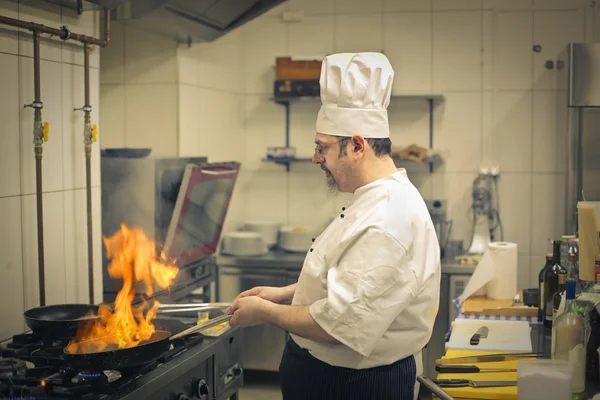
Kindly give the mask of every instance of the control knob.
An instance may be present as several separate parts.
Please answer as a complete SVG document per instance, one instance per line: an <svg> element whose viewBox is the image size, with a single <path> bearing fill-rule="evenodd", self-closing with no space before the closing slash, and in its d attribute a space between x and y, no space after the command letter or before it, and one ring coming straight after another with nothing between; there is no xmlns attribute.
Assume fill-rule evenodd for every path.
<svg viewBox="0 0 600 400"><path fill-rule="evenodd" d="M209 387L205 381L201 379L197 382L196 389L196 397L201 400L208 400L210 394Z"/></svg>
<svg viewBox="0 0 600 400"><path fill-rule="evenodd" d="M183 393L179 393L176 398L176 400L190 400L188 396L187 395Z"/></svg>

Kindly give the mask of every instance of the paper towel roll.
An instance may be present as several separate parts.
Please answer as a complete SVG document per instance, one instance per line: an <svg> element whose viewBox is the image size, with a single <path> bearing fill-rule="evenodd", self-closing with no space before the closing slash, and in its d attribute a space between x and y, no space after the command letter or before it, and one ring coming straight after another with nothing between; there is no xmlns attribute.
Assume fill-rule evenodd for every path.
<svg viewBox="0 0 600 400"><path fill-rule="evenodd" d="M493 264L494 276L487 284L487 294L489 298L496 299L512 299L517 292L517 275L518 253L518 244L507 242L494 242L489 244L488 249Z"/></svg>

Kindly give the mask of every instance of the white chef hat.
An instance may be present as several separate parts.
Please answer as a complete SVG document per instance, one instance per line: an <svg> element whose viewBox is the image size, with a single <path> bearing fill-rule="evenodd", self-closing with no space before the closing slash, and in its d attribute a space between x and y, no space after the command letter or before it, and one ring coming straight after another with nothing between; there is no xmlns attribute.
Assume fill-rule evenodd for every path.
<svg viewBox="0 0 600 400"><path fill-rule="evenodd" d="M316 125L316 132L336 136L351 136L355 134L359 134L366 138L389 138L389 127L387 109L390 101L394 72L386 56L380 53L365 52L363 53L344 53L329 55L323 59L320 80L320 92L322 105L318 114Z"/></svg>

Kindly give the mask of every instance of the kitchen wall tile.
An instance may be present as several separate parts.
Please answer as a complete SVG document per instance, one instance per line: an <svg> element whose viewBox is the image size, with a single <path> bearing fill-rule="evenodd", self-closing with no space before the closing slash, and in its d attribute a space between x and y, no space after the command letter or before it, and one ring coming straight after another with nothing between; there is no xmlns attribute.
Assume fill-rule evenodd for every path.
<svg viewBox="0 0 600 400"><path fill-rule="evenodd" d="M62 64L62 91L63 105L62 109L63 137L63 183L64 189L82 188L86 186L85 155L83 142L84 116L83 111L74 111L75 108L81 108L84 104L84 67L68 64ZM90 100L92 108L91 120L92 124L98 124L99 109L93 100L98 97L98 69L90 69ZM92 186L99 186L99 168L92 168ZM93 151L92 156L93 165L96 165L99 155L99 144L93 143L92 147Z"/></svg>
<svg viewBox="0 0 600 400"><path fill-rule="evenodd" d="M550 70L546 69L545 64L547 60L556 60L558 54L565 49L568 43L573 42L583 42L585 39L585 14L583 9L578 10L566 11L540 11L534 12L534 44L540 45L542 49L540 53L534 53L534 89L538 90L549 89L567 89L567 80L558 80L557 71L556 67Z"/></svg>
<svg viewBox="0 0 600 400"><path fill-rule="evenodd" d="M123 22L113 21L111 23L111 39L109 45L108 45L100 50L101 65L100 72L100 80L102 84L111 83L125 83L125 60L124 43L125 39L124 32L124 26Z"/></svg>
<svg viewBox="0 0 600 400"><path fill-rule="evenodd" d="M319 15L317 16L306 16L301 23L289 24L289 54L294 57L313 56L320 60L325 56L334 52L334 15Z"/></svg>
<svg viewBox="0 0 600 400"><path fill-rule="evenodd" d="M149 84L147 85L127 85L125 91L125 107L127 114L125 121L126 147L147 147L152 148L152 154L156 157L163 156L168 157L177 156L177 121L178 117L177 108L177 84Z"/></svg>
<svg viewBox="0 0 600 400"><path fill-rule="evenodd" d="M415 144L427 148L429 147L429 106L428 102L422 99L414 99L392 98L388 110L388 117L390 128L390 137L394 147L404 147L411 144ZM435 143L435 135L434 138L434 146L437 147Z"/></svg>
<svg viewBox="0 0 600 400"><path fill-rule="evenodd" d="M534 91L533 130L533 171L538 172L566 172L567 118L567 95L566 91Z"/></svg>
<svg viewBox="0 0 600 400"><path fill-rule="evenodd" d="M251 174L243 187L246 201L246 219L265 219L281 221L285 224L289 224L288 217L287 201L288 185L288 173L282 167L277 171L256 171Z"/></svg>
<svg viewBox="0 0 600 400"><path fill-rule="evenodd" d="M493 133L492 140L493 158L499 162L502 171L519 172L531 172L532 162L532 92L496 92L493 96Z"/></svg>
<svg viewBox="0 0 600 400"><path fill-rule="evenodd" d="M532 193L532 239L531 254L542 255L550 251L549 241L560 238L561 235L565 234L564 214L566 199L564 194L566 186L566 174L533 174Z"/></svg>
<svg viewBox="0 0 600 400"><path fill-rule="evenodd" d="M382 14L366 14L362 15L336 15L335 20L335 52L365 52L369 51L376 52L381 52L383 47L383 41Z"/></svg>
<svg viewBox="0 0 600 400"><path fill-rule="evenodd" d="M484 91L482 94L482 124L481 147L481 162L489 164L498 162L494 158L496 153L493 147L494 138L493 137L494 132L493 125L493 92L489 91Z"/></svg>
<svg viewBox="0 0 600 400"><path fill-rule="evenodd" d="M196 65L195 69L196 77L189 81L203 87L225 90L235 93L243 93L244 89L244 60L243 56L244 48L244 39L242 30L238 29L210 43L202 43L195 45L189 49L189 53ZM180 48L177 52L188 53Z"/></svg>
<svg viewBox="0 0 600 400"><path fill-rule="evenodd" d="M289 9L290 5L287 1L268 10L262 17L265 18L280 18L283 12Z"/></svg>
<svg viewBox="0 0 600 400"><path fill-rule="evenodd" d="M533 0L533 5L534 9L541 10L555 10L576 9L585 8L590 4L590 0Z"/></svg>
<svg viewBox="0 0 600 400"><path fill-rule="evenodd" d="M362 0L335 0L335 10L336 14L356 14L377 13L383 11L383 0L377 0L366 2Z"/></svg>
<svg viewBox="0 0 600 400"><path fill-rule="evenodd" d="M3 174L0 184L0 197L10 196L20 194L20 171L19 167L20 163L20 144L19 111L21 107L19 103L19 80L18 57L13 55L4 54L0 54L0 70L3 72L0 76L0 93L6 94L0 97L0 120L2 124L0 131L0 170Z"/></svg>
<svg viewBox="0 0 600 400"><path fill-rule="evenodd" d="M532 68L533 58L532 54L533 36L533 12L498 12L494 13L493 28L493 89L498 90L521 90L532 89Z"/></svg>
<svg viewBox="0 0 600 400"><path fill-rule="evenodd" d="M481 133L481 93L446 93L444 102L436 106L434 117L434 148L438 149L444 153L445 170L449 172L458 172L477 171L480 163Z"/></svg>
<svg viewBox="0 0 600 400"><path fill-rule="evenodd" d="M433 0L433 10L436 11L461 10L480 10L482 7L482 0Z"/></svg>
<svg viewBox="0 0 600 400"><path fill-rule="evenodd" d="M88 242L86 196L85 189L63 191L63 197L65 213L64 226L65 266L65 296L67 302L89 303ZM94 295L95 303L102 302L102 254L104 250L101 234L100 188L92 188L92 213L94 276Z"/></svg>
<svg viewBox="0 0 600 400"><path fill-rule="evenodd" d="M285 113L283 107L271 101L265 96L251 96L245 96L245 105L244 123L246 135L246 170L253 171L259 169L272 172L285 171L282 166L273 165L261 161L266 155L266 151L267 147L274 147L285 146Z"/></svg>
<svg viewBox="0 0 600 400"><path fill-rule="evenodd" d="M0 298L2 321L0 325L0 340L4 340L14 334L21 333L24 327L22 314L25 310L23 299L23 270L21 224L21 199L18 197L0 198L0 217L3 222L0 232L0 250L3 255L0 265Z"/></svg>
<svg viewBox="0 0 600 400"><path fill-rule="evenodd" d="M462 240L464 243L464 249L468 248L472 235L472 214L470 210L472 203L472 184L477 175L474 173L466 173L438 171L433 174L432 180L432 194L431 198L445 200L447 201L447 215L448 219L453 221L452 231L451 236L452 240Z"/></svg>
<svg viewBox="0 0 600 400"><path fill-rule="evenodd" d="M418 190L421 195L424 199L431 199L433 196L433 183L435 175L427 172L411 172L410 169L407 173L409 179Z"/></svg>
<svg viewBox="0 0 600 400"><path fill-rule="evenodd" d="M15 28L3 25L0 29L0 52L12 54L18 54L19 48L18 42L19 32L17 28ZM4 16L17 19L19 18L18 11L18 3L8 0L0 0L0 8Z"/></svg>
<svg viewBox="0 0 600 400"><path fill-rule="evenodd" d="M421 11L432 11L432 0L384 0L384 12L388 13L391 12Z"/></svg>
<svg viewBox="0 0 600 400"><path fill-rule="evenodd" d="M206 116L208 117L212 114L206 110L205 104L201 103L199 93L202 89L196 86L185 84L179 84L178 94L179 92L179 118L178 122L179 132L179 156L184 157L188 157L194 155L198 150L198 144L208 139L209 133L204 127L206 125L200 125L201 119ZM205 124L207 121L202 121Z"/></svg>
<svg viewBox="0 0 600 400"><path fill-rule="evenodd" d="M19 0L19 19L26 21L34 21L37 23L53 27L59 27L61 24L61 11L60 6L37 0ZM61 61L62 55L62 40L42 34L40 42L40 57L44 60ZM33 37L31 32L21 29L19 44L19 55L29 57L33 57Z"/></svg>
<svg viewBox="0 0 600 400"><path fill-rule="evenodd" d="M100 124L99 143L102 148L125 147L126 140L125 121L125 116L126 112L125 105L125 85L115 84L104 84L100 86L100 97L102 113L100 113Z"/></svg>
<svg viewBox="0 0 600 400"><path fill-rule="evenodd" d="M43 193L43 205L45 276L46 304L57 304L66 302L65 275L64 228L64 214L63 192ZM39 306L38 244L37 235L37 212L35 195L26 195L21 197L22 219L24 291L25 305L26 309Z"/></svg>
<svg viewBox="0 0 600 400"><path fill-rule="evenodd" d="M78 16L76 12L64 6L61 10L62 16L62 20L61 24L66 26L72 31L79 34L100 38L100 12L96 11L91 11L85 12ZM71 64L84 65L84 58L83 45L77 42L69 41L63 42L62 51L62 62ZM100 50L98 46L90 46L90 67L99 68L99 58Z"/></svg>
<svg viewBox="0 0 600 400"><path fill-rule="evenodd" d="M177 50L178 78L178 84L194 85L198 85L198 81L199 77L198 72L198 65L200 61L196 59L195 55L191 52L191 48L184 48L180 45Z"/></svg>
<svg viewBox="0 0 600 400"><path fill-rule="evenodd" d="M42 61L40 66L41 84L41 99L43 103L42 120L49 123L49 140L43 144L43 192L61 190L63 186L62 162L63 152L62 117L62 70L61 64L48 61ZM20 108L20 132L21 188L23 194L35 193L35 162L33 142L33 126L34 112L32 108ZM21 104L30 104L34 101L33 68L32 59L21 57L19 61L19 74L20 100Z"/></svg>
<svg viewBox="0 0 600 400"><path fill-rule="evenodd" d="M91 123L97 125L97 131L98 141L93 143L92 142L91 179L92 186L100 186L100 145L99 138L102 133L101 126L99 126L100 122L100 116L102 113L100 106L100 97L99 70L94 68L90 70L90 99L92 108Z"/></svg>
<svg viewBox="0 0 600 400"><path fill-rule="evenodd" d="M596 7L593 11L593 22L594 20L593 27L593 36L592 41L595 42L600 42L600 24L596 21L600 21L600 8Z"/></svg>
<svg viewBox="0 0 600 400"><path fill-rule="evenodd" d="M584 7L585 21L584 23L585 27L585 42L594 42L594 26L595 24L597 7Z"/></svg>
<svg viewBox="0 0 600 400"><path fill-rule="evenodd" d="M224 223L222 232L230 232L238 230L241 225L248 219L246 211L246 189L248 186L248 180L252 177L253 173L244 169L243 163L238 174Z"/></svg>
<svg viewBox="0 0 600 400"><path fill-rule="evenodd" d="M519 10L531 10L533 6L533 0L483 0L483 9L502 10L512 10L510 11Z"/></svg>
<svg viewBox="0 0 600 400"><path fill-rule="evenodd" d="M287 41L288 29L287 25L275 19L258 19L248 23L241 28L243 37L245 73L244 75L245 83L245 93L250 94L271 94L273 91L273 81L275 77L274 66L275 68L276 57L284 56L288 55Z"/></svg>
<svg viewBox="0 0 600 400"><path fill-rule="evenodd" d="M536 283L532 286L531 274L532 276L532 267L531 269L532 260L531 256L518 256L517 275L517 289L520 290L527 288L536 287Z"/></svg>
<svg viewBox="0 0 600 400"><path fill-rule="evenodd" d="M300 158L310 158L314 155L316 127L316 118L321 105L321 101L308 101L304 102L297 102L291 105L290 122L290 145L296 148L296 155ZM285 124L280 127L279 135L284 138L285 136ZM293 167L296 170L300 169L305 170L300 164ZM313 166L310 166L309 172ZM280 108L279 112L283 111Z"/></svg>
<svg viewBox="0 0 600 400"><path fill-rule="evenodd" d="M385 15L383 20L384 32L383 49L396 73L394 79L393 94L401 94L405 93L412 94L427 94L431 93L432 36L431 31L431 13L413 13L391 14Z"/></svg>
<svg viewBox="0 0 600 400"><path fill-rule="evenodd" d="M305 226L316 227L319 232L326 227L333 217L332 210L335 206L335 196L327 187L326 180L323 172L316 168L311 172L290 172L288 179L289 180L288 203L288 223L293 226Z"/></svg>
<svg viewBox="0 0 600 400"><path fill-rule="evenodd" d="M125 49L125 78L128 83L176 83L178 71L177 62L177 47L176 42L169 38L156 34L140 30L130 26L125 26L125 39L124 43Z"/></svg>
<svg viewBox="0 0 600 400"><path fill-rule="evenodd" d="M545 265L546 260L545 259L545 255L531 255L531 266L530 283L531 287L535 287L539 288L539 274L541 270Z"/></svg>
<svg viewBox="0 0 600 400"><path fill-rule="evenodd" d="M298 10L302 11L306 15L312 15L333 14L335 11L335 0L290 0L290 9L294 10Z"/></svg>
<svg viewBox="0 0 600 400"><path fill-rule="evenodd" d="M482 69L481 65L482 57L481 53L482 43L482 13L474 11L468 12L454 12L434 13L433 22L433 92L448 91L472 91L481 89Z"/></svg>
<svg viewBox="0 0 600 400"><path fill-rule="evenodd" d="M518 251L520 255L531 255L532 211L532 177L530 173L517 173L503 172L499 180L500 216L504 230L504 241L518 243Z"/></svg>
<svg viewBox="0 0 600 400"><path fill-rule="evenodd" d="M494 52L493 37L494 24L493 20L494 16L492 11L483 11L482 14L482 90L491 90L493 87L493 69L494 71L493 62L493 50Z"/></svg>

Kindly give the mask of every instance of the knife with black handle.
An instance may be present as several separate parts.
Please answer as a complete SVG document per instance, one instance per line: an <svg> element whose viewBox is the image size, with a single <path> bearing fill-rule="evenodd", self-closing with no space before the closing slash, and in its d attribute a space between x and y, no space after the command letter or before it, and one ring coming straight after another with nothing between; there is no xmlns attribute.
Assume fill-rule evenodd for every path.
<svg viewBox="0 0 600 400"><path fill-rule="evenodd" d="M476 388L491 387L504 387L517 386L517 381L474 381L463 379L441 379L434 381L438 386L443 387L472 387Z"/></svg>
<svg viewBox="0 0 600 400"><path fill-rule="evenodd" d="M516 372L518 369L502 368L481 368L477 366L473 365L436 365L436 371L442 373L467 373L490 372Z"/></svg>

